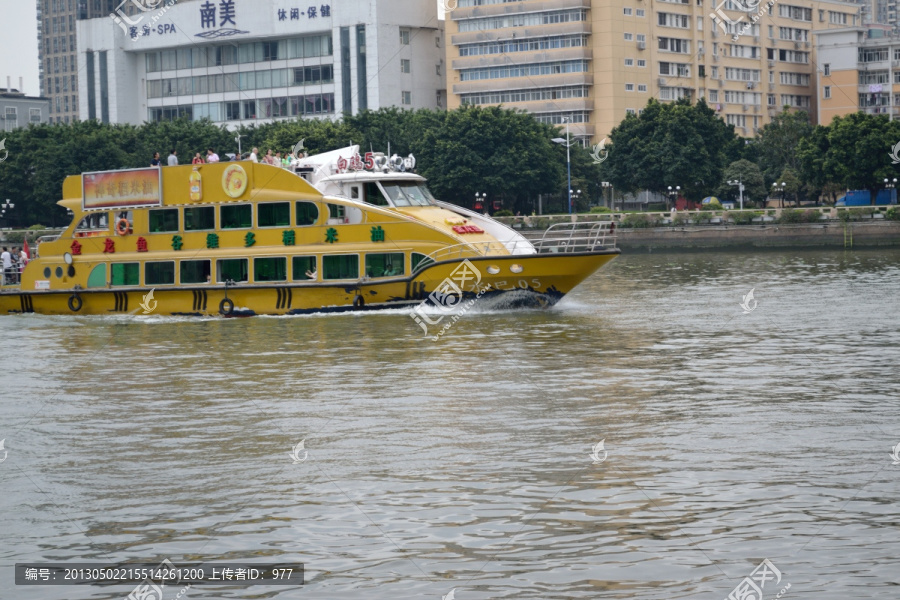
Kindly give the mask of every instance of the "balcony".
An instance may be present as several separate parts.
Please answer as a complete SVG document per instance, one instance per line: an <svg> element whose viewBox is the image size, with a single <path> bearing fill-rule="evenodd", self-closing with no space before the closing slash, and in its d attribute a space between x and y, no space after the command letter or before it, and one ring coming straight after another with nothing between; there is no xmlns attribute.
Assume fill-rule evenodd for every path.
<svg viewBox="0 0 900 600"><path fill-rule="evenodd" d="M576 47L544 51L524 52L517 52L509 54L496 54L464 57L451 61L451 68L456 69L463 69L539 63L583 59L592 60L592 49L583 47Z"/></svg>
<svg viewBox="0 0 900 600"><path fill-rule="evenodd" d="M544 100L538 101L522 102L504 103L505 106L514 106L535 114L568 111L594 111L594 103L592 99L588 98L565 98L567 99Z"/></svg>
<svg viewBox="0 0 900 600"><path fill-rule="evenodd" d="M456 45L483 42L491 42L501 40L510 40L513 32L518 40L531 38L570 34L590 34L592 30L591 22L570 22L553 24L528 26L523 28L503 29L497 29L459 33L450 36L451 44Z"/></svg>
<svg viewBox="0 0 900 600"><path fill-rule="evenodd" d="M591 0L545 0L538 2L526 2L504 3L467 7L458 7L451 12L450 18L455 21L478 18L538 12L552 10L559 10L581 8L591 9Z"/></svg>
<svg viewBox="0 0 900 600"><path fill-rule="evenodd" d="M593 75L589 73L565 73L561 74L543 75L526 77L499 79L487 79L452 83L452 93L456 94L525 89L532 89L536 87L555 87L577 85L593 85Z"/></svg>

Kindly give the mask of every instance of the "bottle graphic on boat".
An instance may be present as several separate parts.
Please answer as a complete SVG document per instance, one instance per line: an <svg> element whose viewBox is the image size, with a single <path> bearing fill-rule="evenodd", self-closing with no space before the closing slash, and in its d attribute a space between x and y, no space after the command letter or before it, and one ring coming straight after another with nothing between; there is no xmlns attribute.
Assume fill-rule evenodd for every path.
<svg viewBox="0 0 900 600"><path fill-rule="evenodd" d="M202 198L202 178L197 167L194 167L189 179L190 185L190 201L199 202Z"/></svg>

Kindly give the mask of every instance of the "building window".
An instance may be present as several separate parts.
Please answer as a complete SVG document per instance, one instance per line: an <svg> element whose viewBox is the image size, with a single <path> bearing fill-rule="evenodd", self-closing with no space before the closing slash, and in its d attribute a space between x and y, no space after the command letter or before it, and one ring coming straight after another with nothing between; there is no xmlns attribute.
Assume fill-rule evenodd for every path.
<svg viewBox="0 0 900 600"><path fill-rule="evenodd" d="M645 84L638 84L637 89L638 92L641 92L646 93L647 91L647 85Z"/></svg>
<svg viewBox="0 0 900 600"><path fill-rule="evenodd" d="M633 34L631 33L626 32L625 34L624 32L624 40L627 41L633 41Z"/></svg>
<svg viewBox="0 0 900 600"><path fill-rule="evenodd" d="M410 31L407 29L400 29L400 41L401 45L410 45Z"/></svg>
<svg viewBox="0 0 900 600"><path fill-rule="evenodd" d="M411 105L411 92L409 91L402 91L401 94L401 100L402 104L407 105Z"/></svg>
<svg viewBox="0 0 900 600"><path fill-rule="evenodd" d="M627 108L625 109L626 115L634 115L636 114L635 109L631 108Z"/></svg>
<svg viewBox="0 0 900 600"><path fill-rule="evenodd" d="M823 91L823 96L826 100L831 98L831 86L824 86Z"/></svg>
<svg viewBox="0 0 900 600"><path fill-rule="evenodd" d="M634 90L634 84L632 83L626 83L625 86L625 91L628 92L633 92Z"/></svg>
<svg viewBox="0 0 900 600"><path fill-rule="evenodd" d="M637 67L641 68L646 67L646 60L644 59L637 59Z"/></svg>
<svg viewBox="0 0 900 600"><path fill-rule="evenodd" d="M640 8L639 8L635 10L635 15L640 18L645 17L645 10Z"/></svg>
<svg viewBox="0 0 900 600"><path fill-rule="evenodd" d="M30 122L36 123L41 121L41 109L37 108L30 108Z"/></svg>
<svg viewBox="0 0 900 600"><path fill-rule="evenodd" d="M626 58L624 59L625 63L625 66L628 67L634 66L634 59L632 58Z"/></svg>
<svg viewBox="0 0 900 600"><path fill-rule="evenodd" d="M410 73L411 71L411 61L408 59L401 59L400 62L400 69L402 73Z"/></svg>
<svg viewBox="0 0 900 600"><path fill-rule="evenodd" d="M624 16L632 16L633 12L632 8L628 7L623 8L623 10Z"/></svg>
<svg viewBox="0 0 900 600"><path fill-rule="evenodd" d="M828 76L830 76L830 63L825 63L823 66L823 75L827 77Z"/></svg>
<svg viewBox="0 0 900 600"><path fill-rule="evenodd" d="M645 42L646 40L646 35L644 34L637 34L636 37L636 41L639 42Z"/></svg>

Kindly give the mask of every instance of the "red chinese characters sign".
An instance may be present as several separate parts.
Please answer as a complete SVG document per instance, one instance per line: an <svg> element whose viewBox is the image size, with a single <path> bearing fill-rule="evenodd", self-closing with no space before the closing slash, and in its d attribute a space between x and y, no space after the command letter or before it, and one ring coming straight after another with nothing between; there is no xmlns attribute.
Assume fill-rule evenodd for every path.
<svg viewBox="0 0 900 600"><path fill-rule="evenodd" d="M83 192L83 210L106 209L114 209L132 207L158 206L162 205L161 188L161 169L156 167L149 168L103 172L86 173L82 176Z"/></svg>
<svg viewBox="0 0 900 600"><path fill-rule="evenodd" d="M485 232L480 227L472 225L462 225L460 226L453 226L452 228L456 233L461 234L480 234Z"/></svg>

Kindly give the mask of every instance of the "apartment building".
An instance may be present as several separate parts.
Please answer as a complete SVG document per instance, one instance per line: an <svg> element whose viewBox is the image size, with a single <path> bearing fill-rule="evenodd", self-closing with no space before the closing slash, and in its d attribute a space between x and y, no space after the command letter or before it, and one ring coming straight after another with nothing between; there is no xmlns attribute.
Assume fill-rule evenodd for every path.
<svg viewBox="0 0 900 600"><path fill-rule="evenodd" d="M19 77L19 89L11 88L11 77L7 76L6 81L6 88L0 88L0 131L9 131L32 124L38 124L47 122L48 102L46 98L35 97L26 95L23 90L23 78Z"/></svg>
<svg viewBox="0 0 900 600"><path fill-rule="evenodd" d="M526 110L544 122L569 125L570 133L585 142L599 143L628 113L639 113L651 97L664 102L680 98L705 99L725 121L734 125L740 135L750 136L786 106L816 112L814 47L811 38L813 31L859 25L859 5L831 0L783 0L746 11L732 0L714 4L708 0L460 0L447 20L448 106L501 104Z"/></svg>
<svg viewBox="0 0 900 600"><path fill-rule="evenodd" d="M817 68L818 72L817 93L819 99L818 124L827 125L836 117L859 111L871 114L887 114L890 119L900 116L900 36L895 34L890 26L868 25L870 26L823 31L816 34Z"/></svg>

